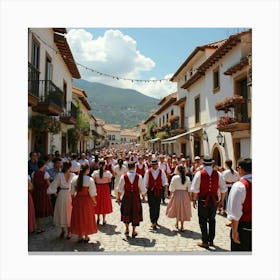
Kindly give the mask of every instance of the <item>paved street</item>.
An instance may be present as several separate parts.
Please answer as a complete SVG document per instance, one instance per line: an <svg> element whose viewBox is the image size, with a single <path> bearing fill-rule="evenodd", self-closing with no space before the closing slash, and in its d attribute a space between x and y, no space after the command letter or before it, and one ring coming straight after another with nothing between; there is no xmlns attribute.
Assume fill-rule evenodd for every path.
<svg viewBox="0 0 280 280"><path fill-rule="evenodd" d="M193 216L191 221L184 224L185 232L179 232L175 227L175 219L170 219L165 215L166 205L161 205L159 222L160 228L153 232L150 226L148 203L143 203L143 217L144 221L137 227L138 235L136 238L128 237L124 235L125 228L124 224L120 221L120 207L113 198L113 213L107 216L107 225L99 225L97 234L90 235L90 240L88 244L77 242L78 236L74 234L70 240L59 238L60 229L53 226L51 217L45 219L44 224L46 231L40 234L33 233L29 234L28 248L30 253L37 252L86 252L98 254L116 254L120 253L135 254L152 254L165 253L169 254L176 253L180 253L184 254L192 252L207 253L226 252L230 252L230 243L229 236L230 228L224 225L229 221L224 217L216 214L216 236L214 242L215 247L210 247L206 249L198 247L196 243L201 240L200 228L198 223L197 210L192 208L192 212Z"/></svg>

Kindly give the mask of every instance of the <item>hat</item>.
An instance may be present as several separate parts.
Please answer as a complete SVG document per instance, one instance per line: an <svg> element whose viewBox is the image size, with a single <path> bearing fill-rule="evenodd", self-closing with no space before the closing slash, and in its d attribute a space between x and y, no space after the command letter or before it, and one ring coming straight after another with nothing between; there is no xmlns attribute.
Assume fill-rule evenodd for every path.
<svg viewBox="0 0 280 280"><path fill-rule="evenodd" d="M206 165L210 165L216 161L211 158L213 157L208 156L204 156L203 161L202 162Z"/></svg>
<svg viewBox="0 0 280 280"><path fill-rule="evenodd" d="M152 166L153 165L158 164L158 162L157 158L153 158L151 161Z"/></svg>
<svg viewBox="0 0 280 280"><path fill-rule="evenodd" d="M199 156L195 156L194 160L195 159L196 160L200 160L200 157Z"/></svg>

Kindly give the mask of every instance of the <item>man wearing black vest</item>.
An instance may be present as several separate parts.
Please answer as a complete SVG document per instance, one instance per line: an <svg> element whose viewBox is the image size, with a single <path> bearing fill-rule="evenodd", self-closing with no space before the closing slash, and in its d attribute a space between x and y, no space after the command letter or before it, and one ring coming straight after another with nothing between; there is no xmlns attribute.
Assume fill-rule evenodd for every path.
<svg viewBox="0 0 280 280"><path fill-rule="evenodd" d="M230 235L231 241L231 251L252 251L252 173L252 160L249 158L243 158L238 160L237 165L237 169L240 176L240 180L232 185L231 191L229 195L227 209L228 212L227 217L231 222L231 227L232 227Z"/></svg>
<svg viewBox="0 0 280 280"><path fill-rule="evenodd" d="M154 230L156 230L158 225L157 221L158 221L160 210L161 193L163 188L164 188L164 194L166 198L168 193L167 186L168 188L168 182L167 177L165 173L162 169L159 168L157 158L152 158L151 163L152 167L148 169L145 173L144 178L144 184L147 189L148 202L149 206L150 218L152 224L151 227Z"/></svg>
<svg viewBox="0 0 280 280"><path fill-rule="evenodd" d="M204 248L208 248L210 246L214 246L215 230L216 226L216 222L215 218L218 205L223 205L225 196L227 191L227 187L221 173L213 169L212 166L215 161L209 156L205 156L202 162L204 166L203 169L195 173L192 183L191 188L193 204L195 209L197 206L197 202L198 200L198 213L199 223L202 235L202 242L198 242L197 245ZM221 195L219 201L218 194L218 190ZM208 223L209 227L206 227Z"/></svg>

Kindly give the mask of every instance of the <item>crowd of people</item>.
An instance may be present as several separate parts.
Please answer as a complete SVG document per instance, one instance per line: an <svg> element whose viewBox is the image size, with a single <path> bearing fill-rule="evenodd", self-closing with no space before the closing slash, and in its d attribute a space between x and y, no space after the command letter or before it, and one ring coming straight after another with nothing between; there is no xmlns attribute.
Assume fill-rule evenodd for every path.
<svg viewBox="0 0 280 280"><path fill-rule="evenodd" d="M185 231L184 222L192 220L192 207L196 208L201 232L201 241L196 244L204 249L214 245L214 240L216 232L216 214L225 215L229 221L226 225L231 227L230 239L232 251L251 251L252 225L252 163L250 158L238 159L236 171L232 169L232 160L227 160L224 167L218 167L210 156L195 156L194 161L182 154L167 155L142 149L123 149L119 148L109 149L104 148L93 153L72 154L71 156L62 155L57 151L52 155L43 156L35 152L31 152L28 164L28 231L39 234L45 231L42 220L46 217L53 216L53 224L61 228L60 237L70 239L74 233L79 236L78 242L88 242L91 234L97 233L99 225L107 223L106 216L113 212L112 200L120 204L120 219L125 225L125 235L135 238L138 234L136 228L143 220L142 203L148 202L151 229L156 231L159 227L158 220L161 214L176 219L175 227L180 231ZM166 213L160 213L160 203L166 205ZM165 203L168 197L170 202ZM131 223L132 229L128 228Z"/></svg>

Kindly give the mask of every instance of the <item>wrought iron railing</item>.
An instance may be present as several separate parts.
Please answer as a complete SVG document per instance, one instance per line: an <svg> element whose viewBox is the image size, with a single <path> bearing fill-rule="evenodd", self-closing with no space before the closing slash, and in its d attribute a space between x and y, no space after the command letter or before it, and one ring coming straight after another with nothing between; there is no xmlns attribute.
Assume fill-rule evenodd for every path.
<svg viewBox="0 0 280 280"><path fill-rule="evenodd" d="M67 105L67 109L60 115L63 117L71 117L75 119L77 119L78 113L78 109L70 100L69 104L70 102L70 106L68 106ZM70 111L68 108L70 107Z"/></svg>
<svg viewBox="0 0 280 280"><path fill-rule="evenodd" d="M65 107L64 106L64 97L65 93L58 88L52 81L48 80L40 80L38 81L39 87L39 98L40 102L45 103L54 104L61 108Z"/></svg>
<svg viewBox="0 0 280 280"><path fill-rule="evenodd" d="M30 63L28 63L28 93L32 95L32 96L39 97L39 75L40 73L35 66Z"/></svg>

